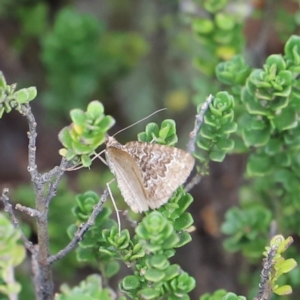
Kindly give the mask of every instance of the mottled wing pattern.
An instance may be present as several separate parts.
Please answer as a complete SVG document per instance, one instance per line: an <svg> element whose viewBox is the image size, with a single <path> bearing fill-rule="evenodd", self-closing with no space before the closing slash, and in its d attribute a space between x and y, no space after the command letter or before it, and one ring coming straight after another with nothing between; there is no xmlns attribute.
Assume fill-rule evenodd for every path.
<svg viewBox="0 0 300 300"><path fill-rule="evenodd" d="M134 212L140 212L145 211L150 208L155 209L166 203L176 189L185 182L193 168L195 161L192 155L183 150L177 148L161 145L148 143L134 142L129 142L123 145L118 142L112 137L108 137L106 149L106 155L109 168L115 175L121 192L125 200Z"/></svg>
<svg viewBox="0 0 300 300"><path fill-rule="evenodd" d="M157 208L166 203L176 189L185 182L194 166L195 160L192 155L183 150L173 147L158 144L135 142L128 142L123 147L134 159L141 171L144 188L148 194L147 201L148 206L153 209Z"/></svg>
<svg viewBox="0 0 300 300"><path fill-rule="evenodd" d="M145 190L143 186L143 181L140 169L133 158L128 153L123 150L113 147L108 147L106 151L106 157L108 165L110 169L115 176L118 184L118 186L124 199L134 212L140 212L148 210L147 192Z"/></svg>

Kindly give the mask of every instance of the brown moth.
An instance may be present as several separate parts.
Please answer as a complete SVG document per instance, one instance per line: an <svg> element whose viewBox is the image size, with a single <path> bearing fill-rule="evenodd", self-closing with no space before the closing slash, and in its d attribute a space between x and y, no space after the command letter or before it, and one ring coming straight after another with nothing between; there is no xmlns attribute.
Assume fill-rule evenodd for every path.
<svg viewBox="0 0 300 300"><path fill-rule="evenodd" d="M108 165L111 171L115 176L119 188L124 199L134 212L140 212L147 211L149 208L154 209L159 207L166 203L176 189L185 182L194 166L195 160L193 156L186 151L173 147L163 145L133 141L122 145L113 137L107 136L106 149L105 153Z"/></svg>

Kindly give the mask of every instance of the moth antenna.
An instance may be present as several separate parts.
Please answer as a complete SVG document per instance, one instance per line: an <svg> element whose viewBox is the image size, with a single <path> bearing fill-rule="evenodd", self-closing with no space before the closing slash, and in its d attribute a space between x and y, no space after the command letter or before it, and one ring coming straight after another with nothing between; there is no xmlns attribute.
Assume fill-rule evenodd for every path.
<svg viewBox="0 0 300 300"><path fill-rule="evenodd" d="M121 232L121 223L118 209L115 202L110 188L110 184L114 181L116 180L114 179L111 180L111 181L106 184L109 192L109 194L111 198L113 205L115 209L118 223L119 236Z"/></svg>
<svg viewBox="0 0 300 300"><path fill-rule="evenodd" d="M127 129L134 126L139 123L142 122L147 119L154 115L155 115L155 114L167 109L168 108L163 108L161 109L160 109L147 116L136 122L120 130L113 135L113 137Z"/></svg>

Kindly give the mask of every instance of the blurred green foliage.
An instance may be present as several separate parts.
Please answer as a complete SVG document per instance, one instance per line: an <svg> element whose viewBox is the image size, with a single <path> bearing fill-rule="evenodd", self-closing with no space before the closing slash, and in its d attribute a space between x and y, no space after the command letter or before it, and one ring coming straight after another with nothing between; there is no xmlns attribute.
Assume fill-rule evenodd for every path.
<svg viewBox="0 0 300 300"><path fill-rule="evenodd" d="M18 6L15 12L17 17L21 24L22 32L19 43L20 46L25 44L27 39L29 38L42 36L46 31L48 26L48 8L45 2L41 1L33 5L22 5Z"/></svg>
<svg viewBox="0 0 300 300"><path fill-rule="evenodd" d="M211 294L207 293L203 295L198 299L201 300L247 300L246 297L242 296L239 296L231 292L227 292L224 290L218 290Z"/></svg>
<svg viewBox="0 0 300 300"><path fill-rule="evenodd" d="M13 297L19 293L22 287L19 283L15 281L15 267L22 263L25 258L26 254L24 246L20 244L20 232L14 228L10 221L4 214L0 213L0 299L1 295L5 295L9 298Z"/></svg>
<svg viewBox="0 0 300 300"><path fill-rule="evenodd" d="M207 57L196 58L196 66L203 72L211 75L215 67L216 76L227 88L233 96L232 101L237 129L229 150L249 154L246 176L254 178L253 184L249 183L250 194L247 200L241 199L241 207L229 209L226 214L226 220L222 227L223 233L229 235L224 244L228 251L240 251L253 262L258 259L268 239L271 220L276 220L278 227L278 231L287 234L299 234L297 217L299 204L298 190L299 174L298 144L299 86L299 51L300 40L298 36L291 36L285 44L284 55L269 55L261 68L253 69L248 64L240 53L244 45L241 29L233 30L241 25L241 19L235 14L236 10L226 9L226 5L230 6L230 1L223 1L219 2L211 0L203 4L209 13L207 18L193 16L191 21L193 30L200 42L213 57L210 61ZM287 14L282 13L281 19L276 19L275 23L286 22L284 29L289 28L291 35L295 18L288 19ZM202 103L200 89L194 98L195 103ZM288 283L292 276L292 272L285 277ZM294 253L294 259L299 258L299 253ZM226 138L219 137L222 142L227 142ZM199 131L203 134L206 124ZM279 2L276 8L280 8L283 2ZM217 55L220 48L222 55ZM230 28L228 35L225 31ZM206 143L201 143L202 148Z"/></svg>
<svg viewBox="0 0 300 300"><path fill-rule="evenodd" d="M61 293L57 293L54 300L87 300L91 299L111 300L114 292L107 288L103 288L102 280L100 276L95 274L96 275L91 275L81 282L76 287L72 289L66 283L59 288Z"/></svg>
<svg viewBox="0 0 300 300"><path fill-rule="evenodd" d="M98 101L93 101L88 105L86 113L79 109L75 109L71 110L70 114L72 121L71 125L62 129L59 134L59 139L65 148L60 150L60 154L68 160L79 159L83 167L89 167L93 160L89 157L94 154L99 145L103 144L105 140L105 136L107 132L113 125L115 121L110 115L104 116L104 106Z"/></svg>
<svg viewBox="0 0 300 300"><path fill-rule="evenodd" d="M49 226L48 226L50 241L50 251L53 255L66 246L68 240L67 229L74 221L74 217L69 213L74 205L75 201L75 195L68 186L66 178L64 178L59 186L56 197L52 201L48 220ZM75 253L71 252L63 259L55 263L54 268L57 272L57 276L64 280L67 278L72 278L75 268L79 268L75 259ZM19 185L17 189L15 189L12 196L16 202L26 206L33 207L34 205L34 192L32 187L28 185ZM33 219L29 219L28 222L29 228L28 235L35 239L35 224ZM20 296L25 298L25 295L30 292L28 289L32 290L32 284L24 284ZM25 277L24 274L21 274L21 280L27 282L28 280L28 276ZM23 273L24 269L20 272Z"/></svg>
<svg viewBox="0 0 300 300"><path fill-rule="evenodd" d="M247 187L247 196L241 193L241 205L227 211L222 229L229 236L224 244L227 251L240 251L253 262L258 261L268 238L271 221L276 220L280 233L300 235L298 184L299 180L299 101L300 41L298 36L292 36L285 44L284 55L270 55L263 66L253 69L241 53L246 45L242 29L248 10L242 5L243 10L233 9L232 1L194 1L206 14L189 16L191 27L198 44L194 64L203 74L195 79L196 94L193 101L199 111L207 91L216 95L207 112L197 142L197 157L205 167L203 174L207 174L209 160L222 161L227 153L235 151L249 154L247 165L247 176L253 180ZM165 14L154 20L145 19L141 14L142 23L148 25L144 36L128 31L112 31L106 23L87 13L81 13L73 8L61 8L55 16L53 27L48 20L48 7L42 2L27 6L22 2L4 0L0 12L2 18L8 12L18 18L22 28L21 36L13 42L17 50L22 51L28 38L37 38L42 44L41 60L44 66L48 88L44 93L43 102L51 120L66 116L67 112L75 107L83 108L95 95L109 105L110 94L116 81L130 74L150 48L146 39L157 30L161 34L166 30L170 46L162 56L178 58L190 54L188 34L175 26L173 16ZM79 261L96 266L105 277L91 276L72 289L65 285L56 299L80 299L91 296L111 299L110 291L102 286L102 281L118 272L118 260L122 261L132 269L133 275L126 276L120 284L120 289L132 298L156 299L168 295L170 299L189 299L188 293L195 285L195 281L177 265L170 263L169 258L174 255L175 249L189 242L191 237L188 231L193 222L192 216L186 211L192 200L191 196L179 189L168 203L156 212L148 212L133 234L125 229L119 233L109 207L104 207L97 220L80 244L76 252ZM90 191L74 196L64 180L52 202L49 218L51 252L55 253L66 245L67 236L62 229L69 227L68 233L71 238L82 222L86 221L99 197L96 193ZM81 161L85 166L90 164L90 156L104 140L104 135L113 122L110 118L105 125L99 125L102 119L93 118L95 111L105 118L98 106L86 114L80 110L72 110L73 128L64 129L60 136L63 146L74 151L68 157L81 156ZM14 85L7 85L2 75L0 82L0 115L20 108L35 97L37 91L33 87L16 91ZM175 111L185 108L188 102L188 77L183 69L176 73L170 67L163 78L157 73L150 73L158 81L166 78L179 89L167 94L166 100ZM138 137L140 141L149 142L153 140L162 144L173 145L177 142L175 122L167 119L160 126L151 122ZM273 21L281 37L285 42L299 23L299 11L292 15L282 9L283 1L278 1L276 17ZM148 105L153 94L148 79L138 86L134 82L128 87L132 94L141 96L135 99L135 105L122 103L130 114ZM78 266L72 253L54 265L65 281ZM33 191L29 187L21 186L14 194L16 201L29 206L33 205ZM201 300L246 299L220 289L212 295L202 295ZM295 270L280 279L283 284L300 285L299 271ZM91 180L81 177L83 187L96 181L101 189L106 181L107 173L98 179L98 174ZM289 249L296 261L300 259L299 252L294 246ZM127 2L118 7L114 1L115 8L120 14ZM251 8L254 16L261 17L259 9ZM282 272L290 269L286 266L282 267L281 256L278 261ZM217 92L222 87L215 77L230 91ZM249 273L246 283L259 274ZM135 73L135 77L149 78L141 76L141 69ZM34 225L30 224L31 231L34 236ZM147 8L154 8L148 1Z"/></svg>
<svg viewBox="0 0 300 300"><path fill-rule="evenodd" d="M247 176L254 178L252 189L256 190L256 197L246 205L242 205L241 210L233 208L226 213L226 220L222 228L223 232L231 236L225 242L226 249L232 251L242 250L243 254L250 258L259 257L268 236L268 229L271 219L276 219L279 232L299 234L299 226L298 217L300 204L298 195L299 171L299 142L298 133L300 126L298 121L300 96L298 78L299 74L300 40L299 36L293 36L286 42L284 55L270 55L261 69L255 69L249 72L249 68L241 58L235 56L231 61L220 64L216 69L218 78L226 84L230 85L237 101L244 110L240 109L238 124L240 137L245 146L237 148L250 154L247 163ZM243 71L238 74L236 70ZM251 146L253 151L248 151Z"/></svg>
<svg viewBox="0 0 300 300"><path fill-rule="evenodd" d="M47 78L49 89L44 96L43 102L48 111L63 116L67 114L69 110L75 107L81 108L86 105L86 101L95 94L106 99L114 81L125 75L137 64L141 57L147 53L148 46L146 41L142 37L136 33L126 32L112 32L107 30L105 24L89 14L80 13L70 8L64 8L57 15L52 29L43 37L41 59L45 65Z"/></svg>
<svg viewBox="0 0 300 300"><path fill-rule="evenodd" d="M214 97L213 101L210 103L209 108L204 117L204 121L201 127L197 140L197 144L198 148L195 155L202 163L206 164L210 160L220 162L225 158L226 154L234 148L234 143L229 136L237 130L237 125L234 121L234 98L226 92L219 92ZM201 105L197 106L198 114L201 110Z"/></svg>
<svg viewBox="0 0 300 300"><path fill-rule="evenodd" d="M37 95L37 91L35 87L24 88L16 91L16 84L7 85L5 78L1 71L0 72L0 118L3 116L4 112L8 113L12 111L12 109L15 109L22 113L21 106L24 104L26 104L33 100L36 96Z"/></svg>

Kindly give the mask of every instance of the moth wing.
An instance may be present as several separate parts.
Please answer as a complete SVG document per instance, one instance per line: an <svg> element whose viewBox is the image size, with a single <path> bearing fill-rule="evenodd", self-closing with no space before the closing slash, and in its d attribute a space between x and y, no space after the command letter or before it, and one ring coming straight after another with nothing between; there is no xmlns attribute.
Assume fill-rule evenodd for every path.
<svg viewBox="0 0 300 300"><path fill-rule="evenodd" d="M135 212L140 212L147 211L149 207L147 199L147 191L144 189L142 175L138 165L132 156L126 152L120 149L113 147L108 147L106 151L106 155L109 167L112 172L115 176L117 181L118 186L125 201L131 208Z"/></svg>
<svg viewBox="0 0 300 300"><path fill-rule="evenodd" d="M156 163L154 170L158 176L152 176L150 181L146 188L148 195L148 205L153 209L157 208L166 203L177 189L186 181L192 170L194 166L194 158L187 152L177 148L167 146L163 146L164 153L159 160L162 163ZM154 150L154 154L156 153Z"/></svg>
<svg viewBox="0 0 300 300"><path fill-rule="evenodd" d="M153 209L157 208L166 203L178 187L184 183L190 174L194 166L195 160L191 154L183 150L173 147L157 144L134 142L129 142L124 146L133 158L134 158L135 162L141 171L141 176L144 188L146 190L147 196L145 200L148 206Z"/></svg>

